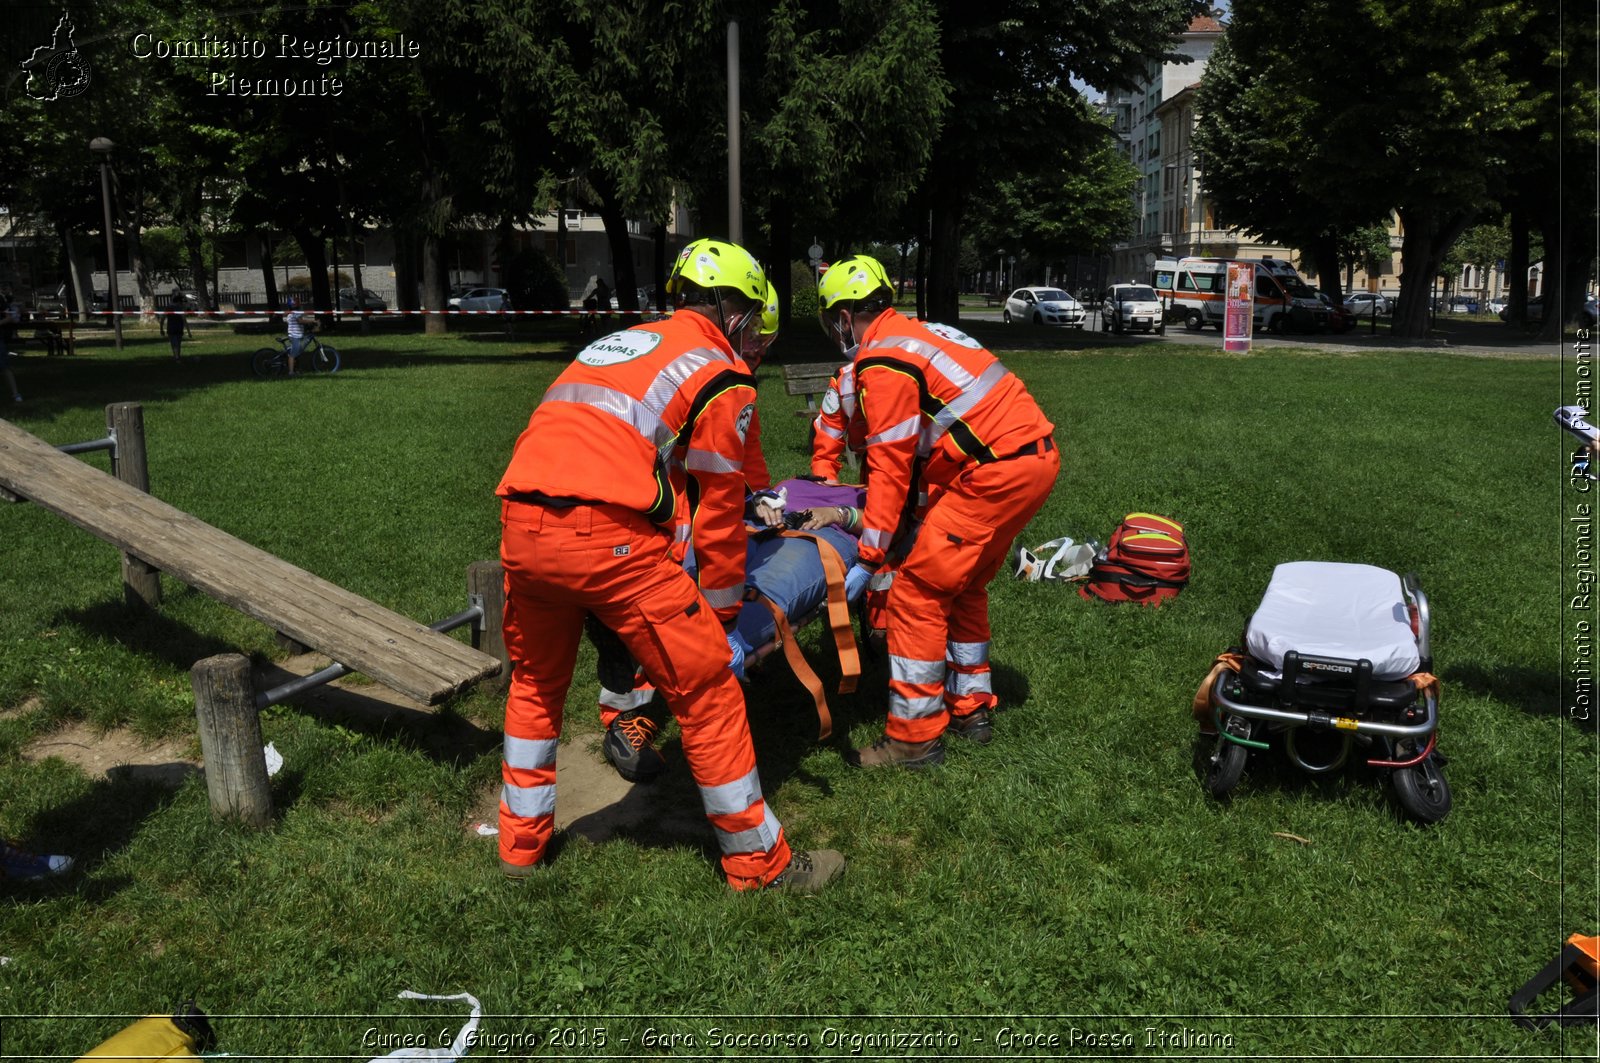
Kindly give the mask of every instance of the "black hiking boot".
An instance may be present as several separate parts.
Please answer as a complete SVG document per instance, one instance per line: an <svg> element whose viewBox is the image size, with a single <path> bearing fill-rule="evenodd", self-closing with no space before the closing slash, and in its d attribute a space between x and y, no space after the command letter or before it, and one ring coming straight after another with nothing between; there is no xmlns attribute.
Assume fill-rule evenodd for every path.
<svg viewBox="0 0 1600 1063"><path fill-rule="evenodd" d="M660 727L643 710L629 710L618 715L609 726L602 747L605 758L625 780L636 783L653 781L665 768L665 758L652 745Z"/></svg>

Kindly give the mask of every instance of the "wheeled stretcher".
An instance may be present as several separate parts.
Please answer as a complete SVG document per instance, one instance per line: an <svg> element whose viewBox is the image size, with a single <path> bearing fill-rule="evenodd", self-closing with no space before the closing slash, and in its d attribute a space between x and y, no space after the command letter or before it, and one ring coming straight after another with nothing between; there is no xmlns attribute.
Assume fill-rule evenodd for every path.
<svg viewBox="0 0 1600 1063"><path fill-rule="evenodd" d="M1277 739L1290 762L1305 772L1322 775L1342 769L1354 754L1370 767L1389 771L1402 808L1420 823L1434 823L1446 817L1452 803L1436 747L1440 683L1431 673L1430 608L1414 574L1404 577L1375 566L1325 562L1294 562L1278 565L1262 601L1246 628L1243 649L1222 654L1196 696L1194 709L1203 731L1216 735L1215 745L1201 765L1204 784L1213 795L1225 796L1235 788L1252 751L1267 751Z"/></svg>

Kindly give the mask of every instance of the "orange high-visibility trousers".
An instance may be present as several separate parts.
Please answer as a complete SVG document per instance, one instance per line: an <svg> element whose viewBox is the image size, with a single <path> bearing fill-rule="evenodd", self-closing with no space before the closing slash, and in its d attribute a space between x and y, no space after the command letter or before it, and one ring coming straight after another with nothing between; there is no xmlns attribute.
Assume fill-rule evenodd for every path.
<svg viewBox="0 0 1600 1063"><path fill-rule="evenodd" d="M721 849L723 869L732 887L759 888L787 868L791 854L779 823L763 800L740 687L728 666L728 650L723 630L695 584L670 553L671 537L637 513L615 505L582 505L564 508L505 502L502 514L502 560L506 575L505 640L513 668L506 713L499 843L500 856L511 864L528 865L541 859L553 833L557 744L586 610L618 634L668 703L680 726L684 753Z"/></svg>
<svg viewBox="0 0 1600 1063"><path fill-rule="evenodd" d="M1060 457L1053 445L1047 450L1002 461L968 466L930 508L908 557L898 568L888 596L888 644L891 672L886 735L902 742L925 742L939 737L946 728L950 711L964 714L994 704L989 678L989 630L987 585L1005 561L1013 541L1047 500L1060 468Z"/></svg>

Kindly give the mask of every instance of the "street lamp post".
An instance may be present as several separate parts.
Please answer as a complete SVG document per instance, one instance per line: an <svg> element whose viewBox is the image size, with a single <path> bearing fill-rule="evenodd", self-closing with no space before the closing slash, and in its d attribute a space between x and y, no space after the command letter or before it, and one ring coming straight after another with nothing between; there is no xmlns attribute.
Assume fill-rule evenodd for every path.
<svg viewBox="0 0 1600 1063"><path fill-rule="evenodd" d="M108 289L110 308L115 335L115 348L120 351L123 347L122 321L119 311L119 301L110 194L109 158L116 145L109 139L102 136L91 139L89 146L92 153L98 155L102 181L102 194L107 257Z"/></svg>

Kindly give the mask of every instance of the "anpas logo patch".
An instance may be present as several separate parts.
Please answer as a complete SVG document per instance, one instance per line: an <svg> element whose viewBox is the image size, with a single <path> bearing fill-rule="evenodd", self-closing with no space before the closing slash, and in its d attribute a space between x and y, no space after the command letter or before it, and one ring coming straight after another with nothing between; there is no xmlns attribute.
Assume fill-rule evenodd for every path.
<svg viewBox="0 0 1600 1063"><path fill-rule="evenodd" d="M601 367L615 365L633 360L651 352L659 345L663 337L659 334L651 331L629 329L610 334L585 347L577 356L577 361L586 365Z"/></svg>
<svg viewBox="0 0 1600 1063"><path fill-rule="evenodd" d="M935 322L928 322L923 325L928 331L958 345L972 349L982 349L982 345L967 334L951 326Z"/></svg>
<svg viewBox="0 0 1600 1063"><path fill-rule="evenodd" d="M749 429L752 422L755 410L754 404L749 404L741 410L736 422L736 430L741 442L745 441Z"/></svg>

